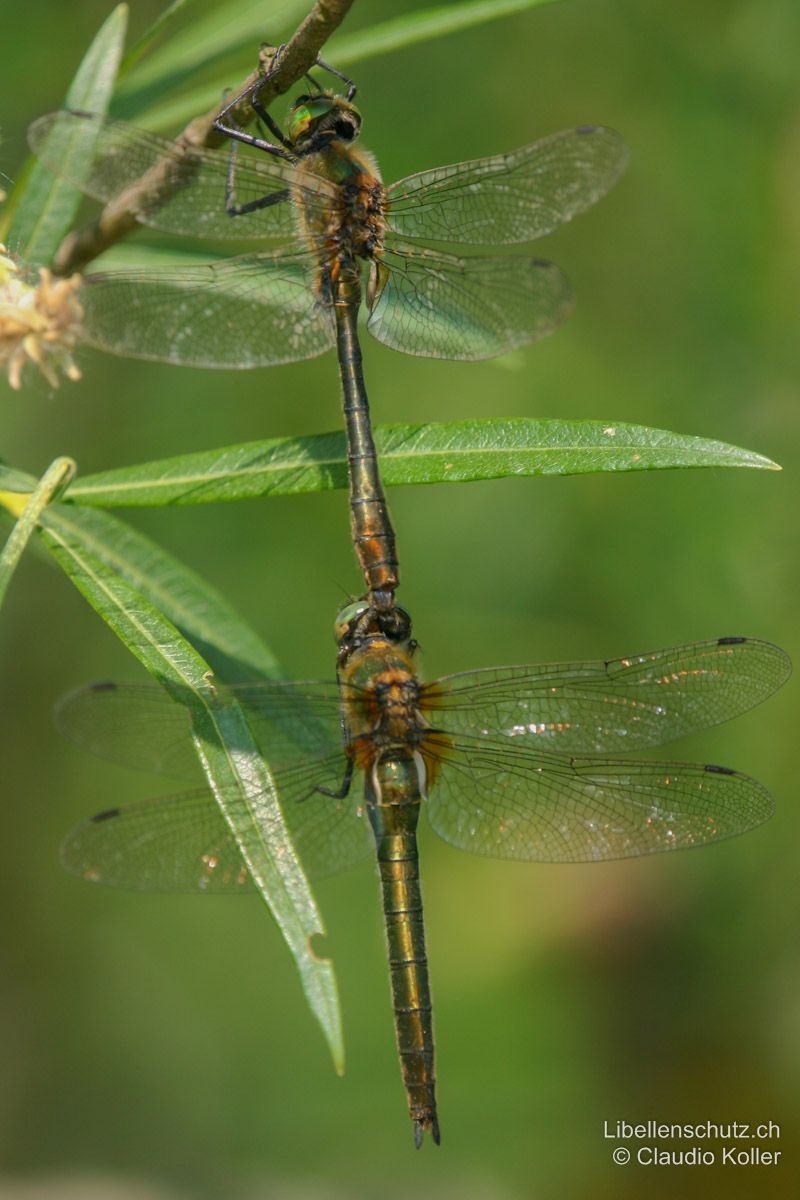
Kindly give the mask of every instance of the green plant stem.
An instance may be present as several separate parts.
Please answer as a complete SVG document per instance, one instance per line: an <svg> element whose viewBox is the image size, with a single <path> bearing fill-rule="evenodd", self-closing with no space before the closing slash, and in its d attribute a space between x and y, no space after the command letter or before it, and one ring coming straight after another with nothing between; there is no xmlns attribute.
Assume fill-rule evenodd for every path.
<svg viewBox="0 0 800 1200"><path fill-rule="evenodd" d="M0 554L0 607L9 583L28 541L36 529L43 511L57 494L71 481L77 469L75 461L66 457L58 457L48 468L32 492L28 493L10 492L0 492L0 502L17 520Z"/></svg>

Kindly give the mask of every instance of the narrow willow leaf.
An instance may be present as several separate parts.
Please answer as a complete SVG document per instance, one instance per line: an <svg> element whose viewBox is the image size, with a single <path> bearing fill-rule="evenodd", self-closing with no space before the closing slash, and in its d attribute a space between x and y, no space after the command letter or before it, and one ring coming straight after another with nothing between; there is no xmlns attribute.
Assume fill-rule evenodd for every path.
<svg viewBox="0 0 800 1200"><path fill-rule="evenodd" d="M231 79L230 60L240 52L248 57L248 70L256 69L259 44L265 41L277 41L308 12L309 0L284 0L265 5L263 0L235 0L224 4L217 4L151 54L125 77L115 99L115 111L127 118L146 109L154 115L160 111L165 94L198 78L201 73L204 77L204 87L192 90L192 107L184 108L184 117L188 120L207 110L221 99L224 88L233 84L241 70ZM222 63L227 63L228 76L217 81L208 78L209 67ZM148 127L164 126L148 119Z"/></svg>
<svg viewBox="0 0 800 1200"><path fill-rule="evenodd" d="M353 34L335 35L322 55L335 66L344 67L383 54L554 2L550 0L467 0L467 2L423 8L413 13L383 22ZM221 56L212 39L203 47L204 37L197 42L205 55L187 55L187 66L177 65L166 56L163 62L155 62L153 80L135 73L128 88L122 88L120 114L129 119L135 117L154 130L165 130L186 122L209 107L231 81L225 74L227 65L202 84L180 94L162 98L166 90L196 75L201 66L207 67L217 62ZM270 17L270 28L264 28L263 14L253 13L259 31L242 21L238 27L242 37L221 40L225 59L231 54L247 51L248 47L263 39L276 40L289 23L285 5Z"/></svg>
<svg viewBox="0 0 800 1200"><path fill-rule="evenodd" d="M188 6L192 4L195 0L174 0L165 8L133 46L127 51L120 66L118 78L120 82L146 54L157 39L161 36L172 21Z"/></svg>
<svg viewBox="0 0 800 1200"><path fill-rule="evenodd" d="M380 426L374 431L384 483L389 486L473 481L500 477L710 467L781 469L764 456L721 442L627 424L539 419L461 421L444 424ZM188 504L344 488L348 485L345 434L335 433L256 442L181 456L84 477L69 487L68 500L82 505L117 506Z"/></svg>
<svg viewBox="0 0 800 1200"><path fill-rule="evenodd" d="M337 1070L342 1070L343 1054L341 1022L336 983L331 961L317 959L310 949L311 939L325 930L285 826L268 768L260 755L238 703L228 697L217 700L210 667L170 621L74 537L48 520L41 534L45 544L85 598L150 673L190 712L195 743L209 782L256 885L273 914L296 960L307 1000L326 1037Z"/></svg>
<svg viewBox="0 0 800 1200"><path fill-rule="evenodd" d="M15 493L29 493L36 487L37 481L36 477L0 462L0 491Z"/></svg>
<svg viewBox="0 0 800 1200"><path fill-rule="evenodd" d="M110 514L54 504L47 513L46 526L94 556L139 592L201 650L215 671L224 674L227 682L241 682L255 678L276 677L280 674L276 658L259 636L208 582L151 540Z"/></svg>
<svg viewBox="0 0 800 1200"><path fill-rule="evenodd" d="M53 498L74 476L77 464L71 459L61 456L52 463L33 490L27 494L16 491L0 491L0 504L17 519L15 524L0 554L0 607L10 580L30 538L38 526L42 513Z"/></svg>
<svg viewBox="0 0 800 1200"><path fill-rule="evenodd" d="M80 189L67 183L38 162L25 171L23 181L11 196L12 216L5 238L10 248L28 263L47 264L73 223L81 198ZM127 26L128 5L120 4L107 18L84 57L66 96L65 107L100 113L106 112L115 83ZM77 128L72 136L64 139L50 158L57 154L62 161L71 161L70 174L74 180L77 161L89 169L96 131L88 126Z"/></svg>
<svg viewBox="0 0 800 1200"><path fill-rule="evenodd" d="M554 0L467 0L467 2L421 8L414 12L397 17L349 35L345 35L331 40L329 52L331 61L336 64L350 64L479 25L490 21L554 2Z"/></svg>

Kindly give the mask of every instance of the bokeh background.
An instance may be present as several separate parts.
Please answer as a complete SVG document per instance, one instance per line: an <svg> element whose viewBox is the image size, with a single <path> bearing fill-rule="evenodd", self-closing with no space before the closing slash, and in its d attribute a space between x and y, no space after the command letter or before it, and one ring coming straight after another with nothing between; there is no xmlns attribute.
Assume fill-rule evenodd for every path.
<svg viewBox="0 0 800 1200"><path fill-rule="evenodd" d="M760 710L674 747L674 756L726 763L761 778L776 795L776 818L752 835L701 851L616 864L566 867L497 863L457 853L423 829L421 843L436 1022L443 1146L414 1153L394 1049L376 880L370 865L315 886L337 969L346 1024L348 1073L337 1079L278 931L257 899L144 896L94 890L61 873L56 849L71 825L107 804L158 793L159 783L91 760L57 738L49 715L59 694L90 678L140 679L142 672L60 574L32 552L14 578L1 623L0 1197L319 1198L394 1196L537 1198L668 1196L797 1196L800 1096L797 688L791 684ZM630 421L730 441L776 458L784 472L680 472L399 489L390 496L405 571L401 598L414 616L427 676L489 664L617 655L724 634L764 636L798 656L797 516L800 496L797 287L800 240L800 13L794 0L568 0L358 65L366 141L390 180L422 167L507 149L579 122L605 122L623 131L632 152L627 176L601 204L539 246L568 272L577 296L577 313L556 336L505 364L454 364L404 358L367 339L366 367L376 421L536 415ZM38 474L56 454L71 453L85 472L249 439L333 429L340 420L333 358L249 374L180 370L84 352L80 384L0 391L0 456ZM333 618L343 596L359 589L342 493L133 514L129 520L209 577L278 651L288 677L331 676ZM103 0L35 1L3 10L0 170L12 179L24 157L27 122L58 105L84 49L109 9ZM615 1167L603 1121L778 1121L783 1161L772 1167ZM349 29L398 13L390 0L355 5ZM281 38L281 6L264 1L264 38ZM134 0L131 30L141 33L160 5ZM253 56L230 59L229 83L244 77Z"/></svg>

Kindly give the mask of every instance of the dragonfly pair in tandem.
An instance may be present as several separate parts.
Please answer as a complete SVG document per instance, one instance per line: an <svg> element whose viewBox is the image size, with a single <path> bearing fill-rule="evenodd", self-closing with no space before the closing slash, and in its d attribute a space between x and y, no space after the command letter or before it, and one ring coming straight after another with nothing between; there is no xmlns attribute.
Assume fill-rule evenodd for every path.
<svg viewBox="0 0 800 1200"><path fill-rule="evenodd" d="M726 768L616 758L730 719L769 696L789 674L787 656L768 643L733 637L611 661L486 669L421 683L409 618L393 601L398 576L393 538L374 460L372 480L353 474L354 530L359 531L358 500L368 514L359 548L370 598L347 607L337 619L338 665L336 682L264 682L230 689L243 708L276 782L285 819L307 872L316 878L348 867L376 848L384 902L398 1049L417 1146L426 1130L438 1141L431 1010L415 832L422 806L436 832L452 845L473 853L534 861L595 861L706 844L754 827L770 815L773 803L761 784ZM351 428L351 466L369 461L371 440L355 323L364 260L370 269L368 329L407 352L478 358L548 333L567 312L567 288L557 269L533 259L458 259L400 241L401 236L453 241L524 240L547 231L596 199L616 177L625 159L618 135L593 127L558 136L513 154L423 173L384 190L371 159L350 147L360 124L351 100L320 93L296 102L288 137L269 147L279 162L231 165L213 152L193 152L186 162L166 143L121 125L63 113L38 123L31 138L46 159L50 139L77 125L94 127L98 156L86 187L105 199L166 159L170 185L142 211L141 220L162 228L232 229L217 203L220 181L228 185L228 206L264 234L300 229L300 239L284 250L202 268L98 275L84 287L87 328L97 343L124 353L212 365L256 365L315 354L337 341L346 410L360 410L363 421ZM253 887L240 847L210 791L204 789L105 811L76 829L62 848L66 868L93 882L144 889L240 892ZM190 714L158 688L99 685L72 694L59 706L59 727L83 747L125 764L183 778L199 771L190 736Z"/></svg>

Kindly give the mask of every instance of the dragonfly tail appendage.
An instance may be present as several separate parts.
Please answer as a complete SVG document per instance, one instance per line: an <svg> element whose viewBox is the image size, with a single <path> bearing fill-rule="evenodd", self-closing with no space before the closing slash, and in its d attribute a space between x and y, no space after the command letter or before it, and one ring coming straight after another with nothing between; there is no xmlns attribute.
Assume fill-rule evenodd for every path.
<svg viewBox="0 0 800 1200"><path fill-rule="evenodd" d="M370 816L375 834L382 889L398 1054L414 1132L415 1145L420 1148L425 1131L430 1132L435 1144L440 1144L440 1135L436 1106L432 1010L426 953L416 836L416 826L419 814L419 799L409 802L370 806Z"/></svg>

